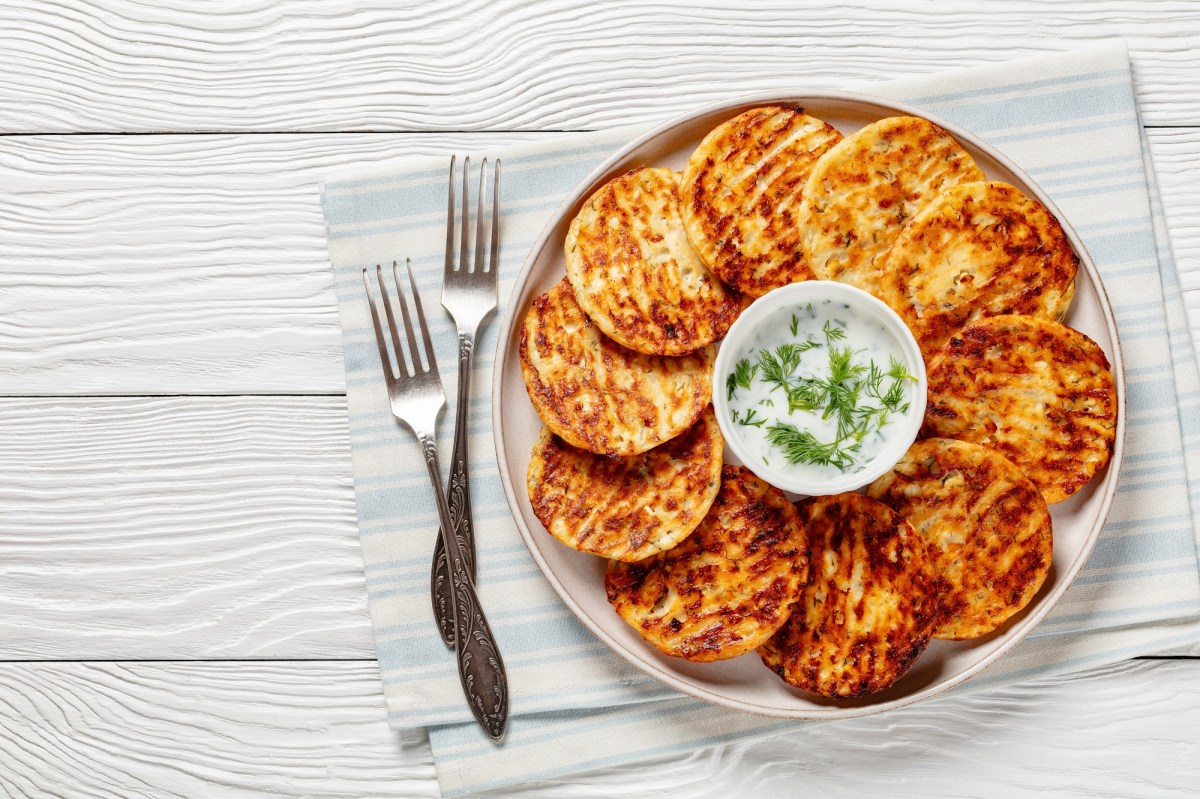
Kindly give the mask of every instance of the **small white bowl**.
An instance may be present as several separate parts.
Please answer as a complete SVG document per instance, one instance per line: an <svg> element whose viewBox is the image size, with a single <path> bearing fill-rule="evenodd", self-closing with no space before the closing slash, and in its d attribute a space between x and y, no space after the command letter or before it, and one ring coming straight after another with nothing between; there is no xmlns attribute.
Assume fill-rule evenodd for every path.
<svg viewBox="0 0 1200 799"><path fill-rule="evenodd" d="M824 280L810 280L778 288L759 298L743 312L729 330L718 351L713 374L713 401L716 417L727 445L744 465L765 481L783 490L803 495L826 495L855 490L872 482L892 468L906 452L916 438L923 420L927 397L927 376L920 348L904 321L886 304L869 294L848 284ZM763 320L783 308L804 306L811 302L825 300L845 302L861 312L864 318L878 321L894 338L912 375L917 377L918 385L909 413L889 431L886 446L860 471L822 480L789 474L759 460L746 448L737 425L733 421L725 389L727 377L732 370L735 358Z"/></svg>

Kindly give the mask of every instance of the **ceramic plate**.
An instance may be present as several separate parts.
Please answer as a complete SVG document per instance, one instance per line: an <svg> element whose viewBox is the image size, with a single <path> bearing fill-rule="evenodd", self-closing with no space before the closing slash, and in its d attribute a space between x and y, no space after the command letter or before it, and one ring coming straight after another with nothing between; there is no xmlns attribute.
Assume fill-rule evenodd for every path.
<svg viewBox="0 0 1200 799"><path fill-rule="evenodd" d="M548 581L580 620L621 657L663 683L702 700L756 714L797 719L842 718L866 715L924 700L970 678L1025 637L1057 602L1092 552L1114 495L1123 452L1125 424L1125 385L1115 320L1095 267L1069 222L1041 189L1009 159L968 132L916 108L851 92L798 96L764 96L718 105L673 120L631 142L582 182L548 222L519 274L499 339L493 390L493 420L500 473L513 516L532 554ZM1044 204L1057 216L1080 259L1076 294L1066 323L1096 340L1111 361L1118 397L1118 424L1111 464L1070 500L1051 506L1055 536L1052 568L1040 592L1025 609L992 635L968 641L933 641L905 677L887 691L849 701L827 699L792 688L763 666L756 652L718 663L696 664L663 655L649 645L615 613L604 596L605 560L569 549L548 535L532 512L524 485L530 451L542 425L529 402L520 372L517 338L521 322L533 299L564 277L563 239L578 208L601 184L637 165L668 166L680 171L696 146L715 125L760 104L796 106L848 133L885 116L904 115L922 116L943 127L966 148L989 178L1009 182ZM726 462L737 463L727 448Z"/></svg>

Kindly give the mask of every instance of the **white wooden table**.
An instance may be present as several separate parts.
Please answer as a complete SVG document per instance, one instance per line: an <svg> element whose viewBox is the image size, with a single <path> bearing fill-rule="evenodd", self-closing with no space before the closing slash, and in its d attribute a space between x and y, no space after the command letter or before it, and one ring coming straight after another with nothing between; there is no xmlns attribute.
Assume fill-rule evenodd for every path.
<svg viewBox="0 0 1200 799"><path fill-rule="evenodd" d="M770 3L737 9L713 0L639 2L347 0L188 2L9 0L0 3L0 571L0 795L61 797L436 796L433 766L424 736L388 731L376 669L355 527L337 319L316 185L329 170L407 154L486 146L668 115L738 93L930 72L1123 37L1129 40L1148 134L1198 339L1200 315L1200 4L1187 2L1067 1ZM1032 795L1188 796L1200 789L1200 660L1181 654L944 702L750 745L725 746L664 764L598 773L508 794L551 796Z"/></svg>

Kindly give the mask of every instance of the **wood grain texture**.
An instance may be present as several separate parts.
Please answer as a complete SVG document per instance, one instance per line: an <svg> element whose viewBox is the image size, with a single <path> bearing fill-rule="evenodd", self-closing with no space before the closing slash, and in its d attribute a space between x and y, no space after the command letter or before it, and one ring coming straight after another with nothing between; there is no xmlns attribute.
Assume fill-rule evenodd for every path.
<svg viewBox="0 0 1200 799"><path fill-rule="evenodd" d="M70 799L145 797L437 797L432 760L423 734L390 732L378 692L378 673L371 663L207 663L0 664L0 728L6 731L5 757L0 764L0 796ZM1200 777L1200 747L1193 730L1200 708L1200 661L1135 661L1073 676L927 703L881 716L807 728L764 741L725 745L654 763L592 773L488 794L496 796L650 799L665 796L723 799L733 796L866 796L991 797L1062 797L1085 796L1155 797L1192 795Z"/></svg>
<svg viewBox="0 0 1200 799"><path fill-rule="evenodd" d="M375 657L357 534L345 404L341 397L133 397L125 398L0 398L0 460L6 475L0 486L0 660L257 659L312 658L371 659Z"/></svg>
<svg viewBox="0 0 1200 799"><path fill-rule="evenodd" d="M921 74L1085 45L1115 36L1128 37L1146 123L1158 126L1200 125L1196 6L1184 0L1004 1L985 4L857 0L835 5L665 0L579 5L568 0L429 3L422 0L232 0L219 6L135 0L0 0L0 374L6 395L340 392L342 385L338 325L315 186L323 173L405 154L483 147L532 137L495 131L581 129L654 119L744 92ZM436 797L428 743L386 728L355 532L344 403L339 397L9 398L0 401L0 659L364 658L356 662L0 663L0 797ZM806 795L1037 796L1184 796L1200 783L1195 724L1200 715L1200 661L1141 661L751 743L714 748L654 766L615 770L505 793L537 797ZM1162 128L1148 131L1196 334L1200 327L1200 129ZM199 136L2 136L3 133L230 131L246 134ZM314 135L312 131L408 131L383 135Z"/></svg>
<svg viewBox="0 0 1200 799"><path fill-rule="evenodd" d="M332 169L378 163L398 155L454 151L481 142L479 136L414 134L406 135L0 137L0 227L0 364L5 394L108 394L318 392L340 391L343 384L338 320L318 193L320 179ZM537 137L533 135L499 134L486 139L493 146Z"/></svg>
<svg viewBox="0 0 1200 799"><path fill-rule="evenodd" d="M325 393L342 391L341 345L318 192L320 177L342 166L375 164L398 155L482 149L537 135L489 134L405 134L172 136L60 136L0 137L0 227L0 372L5 394L48 395L197 393ZM1179 263L1199 334L1200 328L1200 129L1151 129L1149 134Z"/></svg>
<svg viewBox="0 0 1200 799"><path fill-rule="evenodd" d="M1194 335L1200 332L1200 128L1180 128L1176 129L1156 129L1148 131L1150 150L1159 182L1163 205L1178 269L1192 315L1191 320Z"/></svg>
<svg viewBox="0 0 1200 799"><path fill-rule="evenodd" d="M134 0L43 0L37 3L8 0L0 10L0 132L267 130L387 130L580 129L651 119L742 92L929 73L1085 45L1118 36L1129 40L1147 123L1192 125L1200 121L1196 50L1187 43L1200 32L1200 17L1186 0L1094 0L1088 3L1009 0L987 3L863 0L831 4L782 2L732 4L715 0L620 0L583 6L571 1L482 0L434 5L422 0L363 0L359 2L236 0L214 9L179 0L149 4Z"/></svg>
<svg viewBox="0 0 1200 799"><path fill-rule="evenodd" d="M0 458L5 474L0 497L0 659L253 658L370 658L374 656L356 527L344 399L340 398L224 398L0 399Z"/></svg>
<svg viewBox="0 0 1200 799"><path fill-rule="evenodd" d="M573 778L568 782L572 799L674 795L710 799L732 796L945 797L1146 797L1191 796L1200 780L1199 745L1190 733L1200 710L1193 688L1198 672L1195 661L1124 663L1061 680L1039 682L924 704L880 716L815 727L766 741L734 744L706 750L651 768L616 770ZM563 785L530 786L512 795L541 799L564 795Z"/></svg>
<svg viewBox="0 0 1200 799"><path fill-rule="evenodd" d="M4 757L0 765L0 796L107 799L187 797L226 799L255 796L365 798L437 796L433 767L423 735L389 732L374 663L266 663L0 664L0 729L4 729Z"/></svg>

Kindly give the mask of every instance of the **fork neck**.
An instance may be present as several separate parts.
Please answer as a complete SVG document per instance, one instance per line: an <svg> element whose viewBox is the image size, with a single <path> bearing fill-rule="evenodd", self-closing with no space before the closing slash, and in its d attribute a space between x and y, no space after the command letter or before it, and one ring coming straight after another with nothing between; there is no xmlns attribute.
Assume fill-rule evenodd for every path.
<svg viewBox="0 0 1200 799"><path fill-rule="evenodd" d="M450 509L443 485L435 437L432 433L417 432L416 436L421 446L432 483L441 526L443 530L451 530L455 529L452 523ZM446 536L451 539L455 536Z"/></svg>

